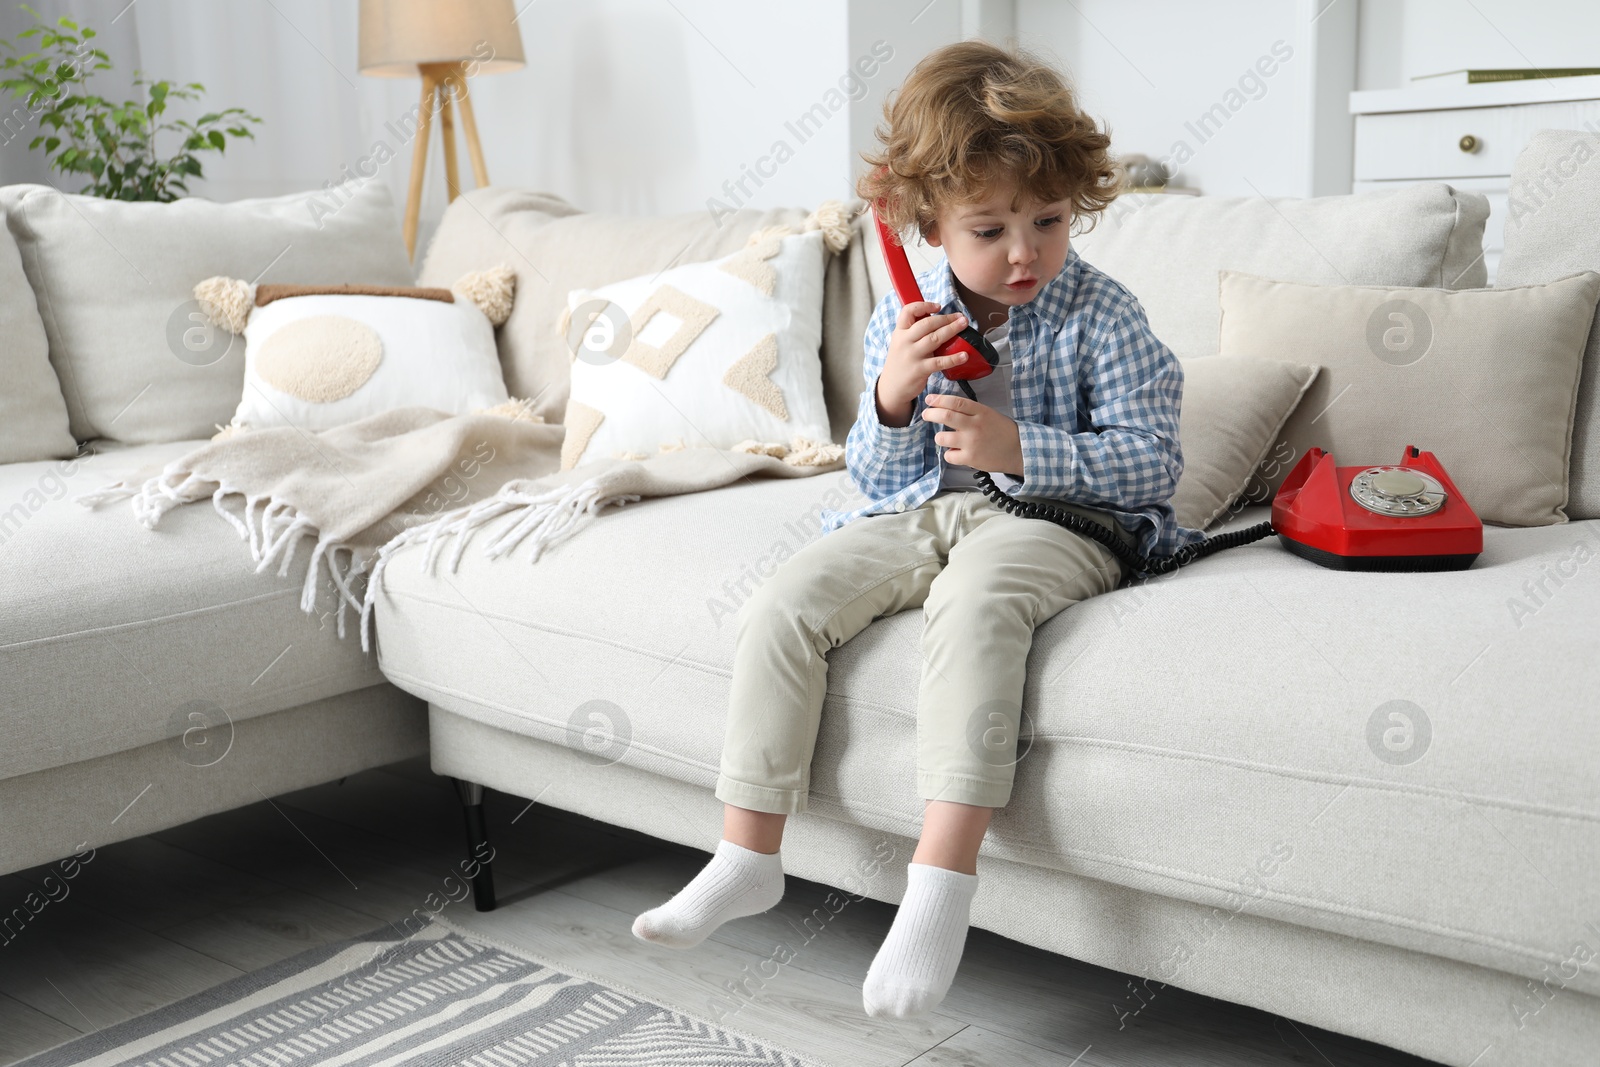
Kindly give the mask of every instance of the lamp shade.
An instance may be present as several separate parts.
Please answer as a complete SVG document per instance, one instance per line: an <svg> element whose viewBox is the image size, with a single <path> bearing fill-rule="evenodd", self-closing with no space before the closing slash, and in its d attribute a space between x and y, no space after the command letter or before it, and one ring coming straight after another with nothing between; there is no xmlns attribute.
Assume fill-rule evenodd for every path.
<svg viewBox="0 0 1600 1067"><path fill-rule="evenodd" d="M513 0L361 0L359 12L359 69L362 74L383 77L416 77L419 64L472 62L474 73L494 73L518 69L526 64L520 33L513 20L516 16Z"/></svg>

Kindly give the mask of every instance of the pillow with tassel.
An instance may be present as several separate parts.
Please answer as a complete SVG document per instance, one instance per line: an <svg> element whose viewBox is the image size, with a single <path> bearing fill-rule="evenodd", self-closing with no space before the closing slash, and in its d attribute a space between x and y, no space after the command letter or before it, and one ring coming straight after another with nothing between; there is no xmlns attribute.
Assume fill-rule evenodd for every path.
<svg viewBox="0 0 1600 1067"><path fill-rule="evenodd" d="M409 287L254 285L239 279L214 277L197 284L193 293L204 314L218 327L245 337L245 388L234 417L213 439L258 429L290 426L315 433L400 407L423 406L453 414L466 414L511 403L500 367L494 329L509 316L514 296L514 272L503 266L462 276L450 289Z"/></svg>
<svg viewBox="0 0 1600 1067"><path fill-rule="evenodd" d="M826 257L844 250L852 235L847 212L838 201L824 202L798 232L786 225L757 230L738 253L715 261L689 264L595 289L573 289L556 327L571 353L571 389L564 419L563 471L602 458L642 459L657 452L699 447L761 452L794 462L836 452L824 399L820 353Z"/></svg>

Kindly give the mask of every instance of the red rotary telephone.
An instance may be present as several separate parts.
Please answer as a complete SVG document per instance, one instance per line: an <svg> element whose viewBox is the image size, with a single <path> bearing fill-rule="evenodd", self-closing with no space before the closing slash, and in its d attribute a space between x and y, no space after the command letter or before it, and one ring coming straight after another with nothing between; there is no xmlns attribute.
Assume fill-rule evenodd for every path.
<svg viewBox="0 0 1600 1067"><path fill-rule="evenodd" d="M997 487L987 471L973 471L983 494L1010 513L1056 522L1105 546L1125 564L1128 578L1161 575L1220 550L1254 542L1275 533L1290 552L1326 567L1343 570L1414 571L1466 569L1482 551L1482 524L1434 455L1407 444L1399 465L1382 467L1335 467L1332 455L1313 446L1291 471L1273 500L1271 521L1207 538L1168 557L1141 557L1099 522L1042 503L1018 500ZM968 382L989 375L999 358L986 338L970 324L938 349L938 356L967 351L968 361L936 373L956 382L970 399L977 399ZM885 264L902 306L924 300L903 246L872 205Z"/></svg>
<svg viewBox="0 0 1600 1067"><path fill-rule="evenodd" d="M1335 466L1332 455L1312 446L1286 477L1273 501L1271 523L1285 547L1300 556L1327 567L1347 570L1420 571L1467 569L1482 551L1483 525L1434 455L1407 444L1398 465L1367 468Z"/></svg>

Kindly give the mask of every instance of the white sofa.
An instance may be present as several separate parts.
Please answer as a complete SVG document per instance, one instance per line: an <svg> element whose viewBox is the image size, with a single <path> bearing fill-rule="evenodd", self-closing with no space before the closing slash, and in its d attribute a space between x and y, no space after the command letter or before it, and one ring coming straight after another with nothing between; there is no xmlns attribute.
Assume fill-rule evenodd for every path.
<svg viewBox="0 0 1600 1067"><path fill-rule="evenodd" d="M1591 577L1547 605L1537 627L1514 628L1505 604L1527 577L1569 558L1575 539L1600 537L1600 520L1534 528L1487 528L1484 553L1471 570L1446 574L1357 574L1320 569L1266 540L1068 609L1036 632L1024 709L1034 728L1010 805L997 813L982 850L974 924L1060 954L1238 1002L1459 1065L1580 1063L1600 1045L1600 972L1587 965L1554 996L1529 991L1583 939L1600 947L1579 906L1600 853L1600 793L1593 770L1600 596ZM375 609L379 665L391 682L429 701L431 762L437 772L709 851L721 836L721 805L714 796L733 651L731 611L782 555L817 536L819 511L855 494L844 472L645 501L610 512L535 563L484 560L469 548L456 573L426 573L415 549L394 556ZM1180 356L1202 358L1215 328L1219 266L1305 281L1481 286L1482 198L1434 185L1316 202L1143 199L1078 242L1085 257L1130 284ZM882 618L829 655L828 695L812 768L809 812L790 821L783 846L788 872L895 903L922 819L914 765L921 612ZM497 255L507 235L561 290L566 283L512 194L487 191L447 214L422 273L426 283ZM1367 741L1371 713L1394 697L1418 702L1431 717L1432 743L1422 760L1386 763ZM861 385L858 351L853 381L828 383L847 429ZM887 288L874 243L864 240L870 306ZM1216 527L1226 530L1263 520L1270 509L1254 505ZM824 315L856 311L840 278ZM849 375L848 363L827 361L827 376ZM696 1005L713 1016L730 1001Z"/></svg>
<svg viewBox="0 0 1600 1067"><path fill-rule="evenodd" d="M1010 806L998 812L982 850L974 924L1064 955L1228 999L1458 1065L1584 1063L1600 1045L1600 969L1574 946L1600 944L1592 876L1600 852L1595 640L1600 604L1592 573L1571 580L1521 629L1508 622L1506 599L1600 530L1595 518L1553 527L1486 530L1484 554L1470 571L1435 575L1350 574L1319 569L1266 540L1067 610L1037 631L1024 710L1034 729ZM520 796L709 851L721 835L715 784L733 647L728 613L781 552L816 537L819 510L855 493L844 472L637 502L608 512L530 567L522 552L491 564L469 550L456 574L425 573L414 550L395 555L376 602L376 657L297 608L300 578L253 574L235 532L206 507L182 508L147 532L121 506L85 511L69 499L157 456L177 456L203 438L87 446L93 456L0 464L0 671L7 743L0 753L0 873L429 750L438 773ZM1144 201L1078 242L1084 256L1130 284L1181 357L1200 357L1220 265L1309 282L1481 286L1482 197L1431 184L1399 192L1300 202ZM783 851L789 873L894 902L921 820L913 764L920 612L882 619L830 655L829 692L813 768L810 812L790 822ZM491 189L470 193L447 213L418 279L423 285L509 259L519 272L519 305L605 280L603 266L570 271L545 238L578 210L548 195ZM887 279L863 223L854 244L829 267L824 384L837 441L844 439L861 386L859 334ZM1382 761L1366 738L1372 710L1398 696L1426 707L1433 731L1425 758L1404 765ZM741 212L717 228L704 218L610 220L616 233L689 234L684 259L710 258L782 213ZM527 340L502 330L502 356L513 395L531 395L553 363L507 349ZM615 277L638 274L639 243L615 253ZM1217 529L1259 522L1267 508L1247 507Z"/></svg>

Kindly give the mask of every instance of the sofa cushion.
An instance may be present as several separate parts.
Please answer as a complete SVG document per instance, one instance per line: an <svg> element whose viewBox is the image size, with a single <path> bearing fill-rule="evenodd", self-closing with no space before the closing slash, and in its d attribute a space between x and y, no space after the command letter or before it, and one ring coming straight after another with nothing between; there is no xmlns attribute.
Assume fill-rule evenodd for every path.
<svg viewBox="0 0 1600 1067"><path fill-rule="evenodd" d="M1180 422L1183 468L1171 502L1179 524L1202 531L1232 507L1250 485L1252 478L1321 369L1314 365L1278 360L1215 357L1182 361L1184 378Z"/></svg>
<svg viewBox="0 0 1600 1067"><path fill-rule="evenodd" d="M155 443L208 437L233 417L243 393L244 345L207 326L191 293L196 283L218 274L257 282L411 284L411 270L393 201L383 181L351 187L220 204L194 197L170 203L131 203L63 193L43 184L0 187L0 202L18 246L49 337L50 359L60 377L74 436L80 439L105 438L127 443Z"/></svg>
<svg viewBox="0 0 1600 1067"><path fill-rule="evenodd" d="M1332 452L1343 465L1396 463L1408 443L1435 453L1475 512L1484 521L1512 525L1540 525L1565 521L1572 416L1585 344L1600 296L1600 272L1584 272L1544 284L1465 290L1292 283L1224 270L1221 274L1221 345L1224 356L1275 361L1290 350L1323 369L1284 429L1280 443L1297 459L1314 446ZM1280 465L1275 479L1263 477L1274 491L1288 473Z"/></svg>
<svg viewBox="0 0 1600 1067"><path fill-rule="evenodd" d="M375 660L351 636L338 640L331 610L337 603L326 584L318 603L329 610L321 617L301 611L299 603L309 552L301 552L289 576L256 572L247 543L206 503L174 510L155 531L140 526L125 500L88 509L71 499L150 464L173 459L205 442L193 440L106 450L80 459L0 465L0 679L4 683L0 709L0 778L45 769L173 738L174 759L209 760L181 737L202 721L240 720L381 683ZM218 736L204 729L190 740Z"/></svg>
<svg viewBox="0 0 1600 1067"><path fill-rule="evenodd" d="M1591 131L1541 129L1530 138L1513 164L1504 239L1504 253L1497 272L1497 288L1547 282L1582 270L1600 270L1600 170L1593 162L1600 153L1600 143ZM1567 513L1572 518L1600 518L1600 315L1597 311L1596 324L1590 331L1579 387L1571 445L1571 476Z"/></svg>
<svg viewBox="0 0 1600 1067"><path fill-rule="evenodd" d="M1319 569L1268 540L1218 554L1166 578L1071 606L1036 631L1024 711L1033 739L1021 756L1012 803L996 814L990 845L1007 857L1209 905L1222 890L1254 914L1523 973L1560 958L1584 932L1579 895L1600 849L1600 784L1591 762L1600 745L1592 648L1600 611L1586 567L1600 566L1600 522L1487 531L1484 555L1470 571L1436 574L1358 574ZM531 565L524 550L490 563L470 544L455 573L421 571L422 545L395 554L376 601L380 666L391 681L460 715L710 789L718 773L738 606L777 564L817 535L819 510L854 498L844 472L778 483L741 485L610 509ZM812 769L812 792L841 804L852 822L900 828L921 818L914 763L922 613L913 609L878 621L830 654L829 691ZM1600 972L1586 969L1573 986L1600 991ZM1226 930L1206 928L1186 948L1196 952ZM1228 526L1260 522L1268 509L1250 507Z"/></svg>
<svg viewBox="0 0 1600 1067"><path fill-rule="evenodd" d="M741 209L717 218L701 210L666 216L639 216L587 212L553 194L506 187L490 187L467 192L449 206L426 252L419 274L419 285L447 285L462 273L505 263L517 272L517 301L498 336L502 368L510 395L533 399L532 412L555 424L563 421L568 401L573 350L558 327L571 290L596 288L642 275L649 276L678 264L710 261L738 252L755 230L783 224L801 231L810 212L801 208ZM866 232L857 218L851 243L842 253L829 256L824 283L822 354L825 396L834 442L843 444L853 422L862 387L862 339L873 308L860 236Z"/></svg>
<svg viewBox="0 0 1600 1067"><path fill-rule="evenodd" d="M48 343L31 286L26 278L15 242L5 227L0 225L0 380L6 384L0 394L0 463L72 457L78 449L69 429L67 410L55 370L50 366Z"/></svg>
<svg viewBox="0 0 1600 1067"><path fill-rule="evenodd" d="M1129 194L1116 199L1092 230L1073 239L1082 257L1127 286L1143 303L1154 332L1181 358L1218 353L1218 271L1230 269L1301 282L1466 288L1486 284L1481 242L1488 209L1486 197L1431 181L1393 190L1313 198L1247 198L1197 197L1169 194Z"/></svg>

